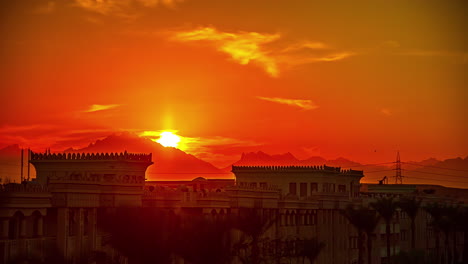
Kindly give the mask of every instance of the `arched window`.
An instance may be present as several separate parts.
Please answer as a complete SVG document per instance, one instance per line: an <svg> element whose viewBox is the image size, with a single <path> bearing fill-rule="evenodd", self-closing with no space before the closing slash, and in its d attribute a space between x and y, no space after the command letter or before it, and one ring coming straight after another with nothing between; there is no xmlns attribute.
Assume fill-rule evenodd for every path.
<svg viewBox="0 0 468 264"><path fill-rule="evenodd" d="M35 211L32 215L32 219L33 225L32 224L33 230L32 228L33 233L33 237L37 237L42 235L42 216L40 212L39 211Z"/></svg>
<svg viewBox="0 0 468 264"><path fill-rule="evenodd" d="M18 239L20 236L21 230L24 229L23 224L24 215L22 212L18 211L14 214L14 216L10 218L9 222L9 226L8 235L9 239Z"/></svg>
<svg viewBox="0 0 468 264"><path fill-rule="evenodd" d="M295 211L293 211L290 216L291 216L290 224L294 226L298 223L295 222L297 221Z"/></svg>
<svg viewBox="0 0 468 264"><path fill-rule="evenodd" d="M68 219L68 235L70 236L72 236L76 235L76 229L77 221L76 217L75 210L70 208L69 210Z"/></svg>
<svg viewBox="0 0 468 264"><path fill-rule="evenodd" d="M89 212L86 208L83 212L83 235L88 235L89 229L90 228L89 223Z"/></svg>

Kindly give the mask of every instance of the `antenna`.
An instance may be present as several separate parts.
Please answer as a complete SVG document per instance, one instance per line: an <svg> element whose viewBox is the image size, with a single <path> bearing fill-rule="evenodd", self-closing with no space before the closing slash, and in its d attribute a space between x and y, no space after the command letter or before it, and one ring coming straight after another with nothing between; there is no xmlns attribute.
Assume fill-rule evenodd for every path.
<svg viewBox="0 0 468 264"><path fill-rule="evenodd" d="M396 171L395 180L395 184L403 184L403 176L401 174L401 164L399 151L397 152L396 163Z"/></svg>
<svg viewBox="0 0 468 264"><path fill-rule="evenodd" d="M23 162L24 150L25 149L21 148L21 166L20 164L21 168L21 175L20 173L21 182L23 182Z"/></svg>
<svg viewBox="0 0 468 264"><path fill-rule="evenodd" d="M28 150L28 157L27 162L28 160L27 173L27 179L29 182L30 178L30 167L31 151L29 147Z"/></svg>

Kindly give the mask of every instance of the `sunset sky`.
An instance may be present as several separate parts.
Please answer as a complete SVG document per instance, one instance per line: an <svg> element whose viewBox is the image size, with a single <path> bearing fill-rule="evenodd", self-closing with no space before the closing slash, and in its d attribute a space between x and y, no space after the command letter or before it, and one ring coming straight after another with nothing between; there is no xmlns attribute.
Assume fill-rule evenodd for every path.
<svg viewBox="0 0 468 264"><path fill-rule="evenodd" d="M15 143L41 151L48 147L57 150L80 147L116 132L130 131L140 135L157 136L160 131L172 131L185 138L183 150L218 166L226 166L239 158L242 152L261 150L272 154L290 152L299 158L318 156L329 158L343 157L364 163L394 161L398 149L403 160L420 160L432 157L442 159L468 155L468 38L466 33L468 1L278 1L134 0L104 0L46 1L16 0L2 2L0 13L0 54L0 148Z"/></svg>

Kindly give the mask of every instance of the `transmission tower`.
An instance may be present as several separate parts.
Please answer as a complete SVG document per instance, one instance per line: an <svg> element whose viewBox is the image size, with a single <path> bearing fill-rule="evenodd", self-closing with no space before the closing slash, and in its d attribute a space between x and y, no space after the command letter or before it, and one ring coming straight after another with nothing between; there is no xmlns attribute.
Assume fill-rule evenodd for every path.
<svg viewBox="0 0 468 264"><path fill-rule="evenodd" d="M401 164L399 151L397 152L396 165L396 171L395 180L395 184L403 184L403 177L401 173Z"/></svg>

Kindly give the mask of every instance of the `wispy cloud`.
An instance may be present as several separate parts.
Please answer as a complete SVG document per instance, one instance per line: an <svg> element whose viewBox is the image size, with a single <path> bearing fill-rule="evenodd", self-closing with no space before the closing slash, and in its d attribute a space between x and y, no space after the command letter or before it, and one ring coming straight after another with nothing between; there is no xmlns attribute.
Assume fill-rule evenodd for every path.
<svg viewBox="0 0 468 264"><path fill-rule="evenodd" d="M380 112L385 115L387 116L391 116L393 114L391 110L387 108L383 108L379 110L381 111Z"/></svg>
<svg viewBox="0 0 468 264"><path fill-rule="evenodd" d="M177 148L183 151L220 167L224 167L238 160L240 149L259 146L264 144L252 140L218 136L210 137L196 137L182 136L175 130L171 130L171 132L179 136L180 138ZM168 131L169 130L151 131L146 130L138 132L138 136L148 138L157 142L162 132Z"/></svg>
<svg viewBox="0 0 468 264"><path fill-rule="evenodd" d="M244 65L252 63L264 69L270 75L274 77L278 77L280 70L280 65L289 66L318 62L329 62L341 60L354 55L354 53L342 51L338 52L322 42L304 41L285 43L282 35L278 33L272 34L240 31L235 33L231 32L224 32L212 27L203 27L185 31L177 31L171 33L170 39L181 42L204 41L218 50L231 56L234 61Z"/></svg>
<svg viewBox="0 0 468 264"><path fill-rule="evenodd" d="M277 63L273 57L265 50L260 46L274 41L281 37L279 34L262 34L255 32L245 32L233 33L221 32L214 28L206 27L190 31L176 33L173 37L173 39L184 42L191 41L201 41L199 40L211 41L218 50L231 55L232 59L243 65L247 64L252 61L264 68L266 72L273 76L278 76L278 68Z"/></svg>
<svg viewBox="0 0 468 264"><path fill-rule="evenodd" d="M118 104L111 104L107 105L93 104L88 109L83 112L85 112L87 113L100 111L112 109L118 107L122 105Z"/></svg>
<svg viewBox="0 0 468 264"><path fill-rule="evenodd" d="M33 10L34 13L41 14L48 14L52 13L55 9L56 7L56 3L54 1L50 1L40 6Z"/></svg>
<svg viewBox="0 0 468 264"><path fill-rule="evenodd" d="M291 99L275 97L265 97L257 96L257 98L263 100L276 103L289 105L292 106L298 107L305 110L310 110L317 109L319 106L314 103L313 101L305 99Z"/></svg>
<svg viewBox="0 0 468 264"><path fill-rule="evenodd" d="M113 15L126 18L134 18L138 16L137 7L151 8L161 6L170 8L174 8L177 3L183 2L183 0L74 0L76 5L87 10L104 15Z"/></svg>

